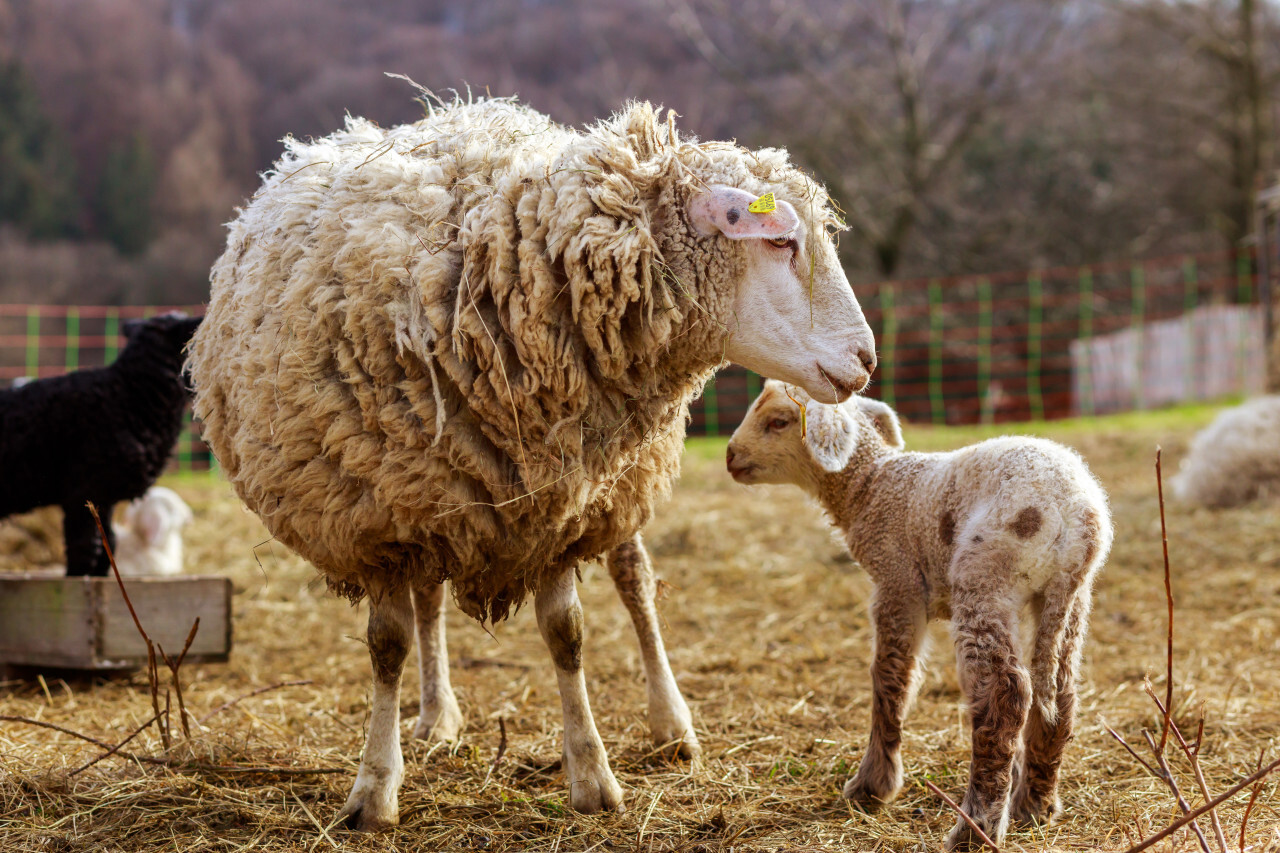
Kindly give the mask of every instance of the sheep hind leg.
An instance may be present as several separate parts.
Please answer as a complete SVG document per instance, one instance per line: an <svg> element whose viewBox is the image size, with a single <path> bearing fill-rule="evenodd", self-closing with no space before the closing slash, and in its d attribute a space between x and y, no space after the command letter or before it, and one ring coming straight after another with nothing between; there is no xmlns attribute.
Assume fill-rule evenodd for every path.
<svg viewBox="0 0 1280 853"><path fill-rule="evenodd" d="M1007 831L1014 762L1029 710L1032 692L1030 676L1018 660L1017 624L1019 607L1001 594L1011 587L1013 557L994 551L984 553L977 551L957 555L952 566L952 614L959 679L968 704L972 727L972 755L969 783L961 808L998 846ZM979 850L984 844L965 821L959 819L946 841L946 850Z"/></svg>
<svg viewBox="0 0 1280 853"><path fill-rule="evenodd" d="M367 637L373 672L373 690L366 745L353 789L338 816L349 828L367 832L383 830L398 824L398 793L403 777L403 759L399 741L399 704L401 673L412 641L413 613L408 590L404 589L371 598Z"/></svg>
<svg viewBox="0 0 1280 853"><path fill-rule="evenodd" d="M1053 720L1047 719L1038 697L1032 705L1024 735L1024 749L1012 799L1011 818L1019 824L1050 824L1062 809L1058 795L1058 775L1063 753L1073 734L1076 706L1075 687L1080 649L1089 607L1088 592L1076 595L1071 604L1058 651L1055 695L1051 699L1055 704Z"/></svg>
<svg viewBox="0 0 1280 853"><path fill-rule="evenodd" d="M630 540L613 549L607 556L607 566L620 598L630 615L639 641L648 689L649 717L652 739L668 758L694 759L702 752L694 730L691 713L677 685L668 660L659 626L655 603L656 585L651 560L638 534Z"/></svg>
<svg viewBox="0 0 1280 853"><path fill-rule="evenodd" d="M927 616L921 591L896 591L892 589L878 589L872 609L875 634L874 658L871 671L873 688L871 733L867 749L855 775L844 787L843 794L847 800L865 809L873 810L893 800L901 789L904 777L900 751L902 725L920 678L919 656L926 637Z"/></svg>
<svg viewBox="0 0 1280 853"><path fill-rule="evenodd" d="M540 632L550 651L555 666L564 717L563 767L568 781L570 807L581 813L593 813L603 810L623 810L622 790L612 772L589 706L584 674L581 666L583 635L582 609L576 591L574 570L570 569L545 583L535 596L535 609Z"/></svg>
<svg viewBox="0 0 1280 853"><path fill-rule="evenodd" d="M452 742L458 740L463 726L463 716L450 682L444 609L447 602L444 583L429 583L413 590L413 602L417 632L421 691L420 714L412 736L417 739Z"/></svg>
<svg viewBox="0 0 1280 853"><path fill-rule="evenodd" d="M105 577L111 574L110 564L96 523L86 505L82 502L63 505L65 556L68 576L88 576ZM110 523L113 504L97 505L109 546L114 554L115 544L114 532Z"/></svg>

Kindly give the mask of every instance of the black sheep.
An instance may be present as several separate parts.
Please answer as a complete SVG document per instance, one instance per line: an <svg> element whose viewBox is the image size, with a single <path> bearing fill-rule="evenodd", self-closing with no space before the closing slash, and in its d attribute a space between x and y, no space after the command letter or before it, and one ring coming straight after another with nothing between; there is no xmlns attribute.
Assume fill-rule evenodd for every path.
<svg viewBox="0 0 1280 853"><path fill-rule="evenodd" d="M110 568L95 522L85 504L92 500L102 516L110 545L116 545L109 520L114 503L141 497L160 475L178 436L189 389L183 373L184 349L202 318L166 315L125 324L126 346L113 364L32 382L0 392L0 518L46 505L63 507L67 575L105 576Z"/></svg>

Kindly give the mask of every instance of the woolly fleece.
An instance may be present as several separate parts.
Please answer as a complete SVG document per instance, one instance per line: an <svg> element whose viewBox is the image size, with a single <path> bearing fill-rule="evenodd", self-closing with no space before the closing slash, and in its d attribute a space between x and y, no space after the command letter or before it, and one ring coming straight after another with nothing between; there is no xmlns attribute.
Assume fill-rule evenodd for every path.
<svg viewBox="0 0 1280 853"><path fill-rule="evenodd" d="M1212 423L1195 437L1171 484L1177 498L1183 501L1216 508L1239 506L1256 499L1280 496L1280 395L1260 396L1219 414Z"/></svg>
<svg viewBox="0 0 1280 853"><path fill-rule="evenodd" d="M349 117L345 129L310 143L286 139L286 152L230 228L227 249L213 267L211 302L190 358L204 434L237 491L277 538L312 562L335 590L352 598L449 578L459 607L478 620L501 620L547 577L623 543L641 528L676 476L689 404L722 360L736 277L744 267L744 248L725 238L699 238L686 219L687 200L712 183L775 194L795 206L813 239L824 239L839 224L822 189L789 164L784 151L684 139L647 104L635 104L584 132L569 130L507 99L441 105L417 123L386 129Z"/></svg>

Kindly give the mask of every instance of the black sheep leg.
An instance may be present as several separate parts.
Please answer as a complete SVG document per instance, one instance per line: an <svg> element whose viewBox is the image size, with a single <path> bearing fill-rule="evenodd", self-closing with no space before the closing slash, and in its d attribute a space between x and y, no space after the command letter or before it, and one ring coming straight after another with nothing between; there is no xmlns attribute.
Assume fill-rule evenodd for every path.
<svg viewBox="0 0 1280 853"><path fill-rule="evenodd" d="M94 517L83 503L64 505L64 538L68 576L107 576L110 572L110 565ZM103 520L108 542L114 552L115 538L110 523L112 505L97 506Z"/></svg>

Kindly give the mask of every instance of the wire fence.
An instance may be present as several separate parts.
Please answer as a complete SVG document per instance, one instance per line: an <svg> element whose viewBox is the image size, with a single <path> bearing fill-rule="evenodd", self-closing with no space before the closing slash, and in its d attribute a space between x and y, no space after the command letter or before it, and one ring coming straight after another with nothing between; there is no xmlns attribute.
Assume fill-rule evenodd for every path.
<svg viewBox="0 0 1280 853"><path fill-rule="evenodd" d="M1224 252L1022 273L899 281L854 288L876 337L880 364L866 393L893 405L905 420L937 424L1003 423L1096 415L1262 391L1266 383L1263 316L1252 254ZM693 410L690 435L713 435L731 432L760 388L761 379L733 365L717 375Z"/></svg>
<svg viewBox="0 0 1280 853"><path fill-rule="evenodd" d="M1218 253L1025 273L887 282L856 290L876 337L881 364L867 393L894 406L905 420L941 424L998 423L1093 415L1262 391L1265 383L1264 321L1253 257L1246 253ZM0 388L24 377L40 378L110 363L121 349L123 322L173 310L202 313L203 306L61 306L0 304ZM723 435L733 431L761 387L762 379L738 366L721 371L692 408L690 435ZM201 470L215 464L189 413L173 457L176 470Z"/></svg>

